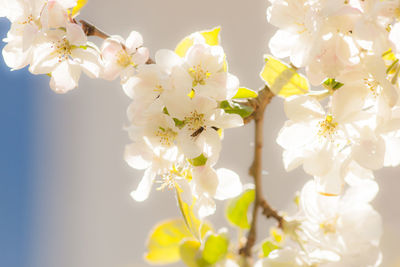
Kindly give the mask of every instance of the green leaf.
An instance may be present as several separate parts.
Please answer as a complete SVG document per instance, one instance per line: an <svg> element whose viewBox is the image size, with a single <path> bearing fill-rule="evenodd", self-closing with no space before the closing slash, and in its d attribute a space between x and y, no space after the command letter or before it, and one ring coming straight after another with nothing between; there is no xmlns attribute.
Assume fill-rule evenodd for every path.
<svg viewBox="0 0 400 267"><path fill-rule="evenodd" d="M223 233L218 235L212 234L210 234L207 238L204 244L204 247L202 253L202 257L206 262L210 264L214 264L223 259L226 255L228 251L229 241L225 233Z"/></svg>
<svg viewBox="0 0 400 267"><path fill-rule="evenodd" d="M329 78L324 81L324 86L328 89L333 90L337 90L343 86L345 84L336 81L336 80L332 78Z"/></svg>
<svg viewBox="0 0 400 267"><path fill-rule="evenodd" d="M232 98L234 99L247 98L256 98L258 96L257 92L256 92L244 87L240 87L236 95Z"/></svg>
<svg viewBox="0 0 400 267"><path fill-rule="evenodd" d="M264 257L268 257L269 254L273 251L280 248L280 247L275 244L274 243L270 241L267 241L263 243L262 246L263 255Z"/></svg>
<svg viewBox="0 0 400 267"><path fill-rule="evenodd" d="M241 116L243 118L245 118L251 115L254 111L252 107L233 102L229 102L225 100L220 103L220 108L224 109L225 112L231 114L237 114Z"/></svg>
<svg viewBox="0 0 400 267"><path fill-rule="evenodd" d="M193 211L193 207L195 203L194 199L190 207L186 202L184 202L182 198L182 194L181 190L177 188L176 193L179 208L183 217L183 219L186 225L193 237L200 241L208 232L213 230L212 226L205 222L201 222L195 215Z"/></svg>
<svg viewBox="0 0 400 267"><path fill-rule="evenodd" d="M182 219L175 219L162 222L156 226L151 232L150 236L148 240L147 247L148 252L145 256L146 260L154 264L167 264L176 262L180 260L180 252L179 248L181 241L185 238L191 237L192 235L188 230L185 223Z"/></svg>
<svg viewBox="0 0 400 267"><path fill-rule="evenodd" d="M185 240L180 246L180 255L182 260L187 266L192 267L205 267L210 265L202 258L200 247L201 247L201 243L197 241L193 240Z"/></svg>
<svg viewBox="0 0 400 267"><path fill-rule="evenodd" d="M249 207L255 200L255 189L250 188L245 190L241 195L231 200L228 205L226 212L227 218L229 222L238 227L244 229L250 229L250 224L247 216Z"/></svg>
<svg viewBox="0 0 400 267"><path fill-rule="evenodd" d="M263 69L260 74L260 76L268 86L272 92L276 95L286 98L295 95L301 95L306 93L309 91L309 87L308 80L302 75L298 73L296 69L273 57L269 55L266 55L266 63Z"/></svg>
<svg viewBox="0 0 400 267"><path fill-rule="evenodd" d="M208 159L208 158L203 155L205 154L201 154L201 155L193 159L190 159L188 160L191 165L196 167L200 166L204 166L206 163Z"/></svg>

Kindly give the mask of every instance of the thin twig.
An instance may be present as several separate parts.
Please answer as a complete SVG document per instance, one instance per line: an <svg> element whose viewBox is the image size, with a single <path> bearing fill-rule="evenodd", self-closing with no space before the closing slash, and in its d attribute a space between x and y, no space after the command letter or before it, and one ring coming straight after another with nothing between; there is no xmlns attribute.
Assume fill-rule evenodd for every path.
<svg viewBox="0 0 400 267"><path fill-rule="evenodd" d="M84 31L87 36L96 36L103 39L106 39L110 37L110 35L97 28L97 27L90 23L84 20L80 20L79 22L81 23L83 31Z"/></svg>

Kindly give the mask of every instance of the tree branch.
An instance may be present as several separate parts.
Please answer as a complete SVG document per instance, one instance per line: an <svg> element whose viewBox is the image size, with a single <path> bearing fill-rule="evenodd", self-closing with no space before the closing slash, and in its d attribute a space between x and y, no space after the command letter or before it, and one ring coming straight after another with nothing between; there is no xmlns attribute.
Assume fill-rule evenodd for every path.
<svg viewBox="0 0 400 267"><path fill-rule="evenodd" d="M110 35L97 28L97 27L90 23L84 20L80 20L79 22L81 23L84 33L88 36L96 36L103 39L106 39L110 37Z"/></svg>
<svg viewBox="0 0 400 267"><path fill-rule="evenodd" d="M252 248L256 241L257 230L256 227L259 209L261 208L264 215L268 218L273 218L277 220L279 227L282 227L284 221L283 217L279 215L277 211L271 208L267 201L264 199L262 191L262 157L263 141L264 113L266 108L271 101L274 95L266 85L259 93L258 97L254 99L250 99L247 104L255 110L250 116L245 119L245 123L248 123L253 120L255 121L255 141L254 160L249 170L249 174L254 177L255 187L255 200L253 208L253 213L251 227L248 233L246 244L240 249L239 253L244 256L251 262ZM250 266L252 263L246 263Z"/></svg>

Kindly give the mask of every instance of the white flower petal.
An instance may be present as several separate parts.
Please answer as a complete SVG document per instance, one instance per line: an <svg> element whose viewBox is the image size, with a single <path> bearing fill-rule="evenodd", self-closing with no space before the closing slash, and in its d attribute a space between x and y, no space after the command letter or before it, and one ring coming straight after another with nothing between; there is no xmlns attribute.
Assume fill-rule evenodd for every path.
<svg viewBox="0 0 400 267"><path fill-rule="evenodd" d="M220 200L224 200L238 196L241 193L243 189L242 183L241 183L239 175L232 171L224 168L221 168L217 170L218 180L218 186L214 198Z"/></svg>
<svg viewBox="0 0 400 267"><path fill-rule="evenodd" d="M131 197L135 200L139 202L141 202L147 199L151 190L156 174L151 168L148 168L145 172L143 177L138 186L137 189L131 192Z"/></svg>

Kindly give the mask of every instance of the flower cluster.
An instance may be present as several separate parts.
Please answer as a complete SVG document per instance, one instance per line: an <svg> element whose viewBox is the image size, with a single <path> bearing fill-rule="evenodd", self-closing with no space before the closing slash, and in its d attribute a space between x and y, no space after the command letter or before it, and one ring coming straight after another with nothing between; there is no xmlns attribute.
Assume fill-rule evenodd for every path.
<svg viewBox="0 0 400 267"><path fill-rule="evenodd" d="M291 266L311 266L331 261L326 266L378 266L381 258L378 246L381 233L381 218L369 204L379 190L372 172L386 166L398 166L400 162L400 134L398 93L400 89L398 78L400 67L398 62L400 27L398 20L400 1L372 1L290 0L270 0L271 4L267 12L268 22L280 28L270 41L269 46L274 56L282 58L290 57L291 64L298 68L304 68L310 83L315 86L322 86L325 90L315 91L304 95L288 97L285 101L285 112L288 118L278 135L277 142L284 150L283 157L284 166L288 172L302 165L305 172L313 176L314 180L305 185L300 196L299 213L293 220L299 223L293 236L302 247L289 246L284 249L274 251L264 262L264 266L273 266L279 262L290 262Z"/></svg>
<svg viewBox="0 0 400 267"><path fill-rule="evenodd" d="M236 196L241 192L242 188L239 178L234 172L224 169L215 170L213 167L217 162L221 149L221 140L225 129L243 125L243 120L238 114L228 114L220 106L222 101L230 100L237 92L239 88L239 80L227 71L225 55L221 45L208 45L203 37L194 35L191 39L193 43L181 58L175 51L165 50L159 50L155 56L155 64L145 65L138 67L137 74L127 79L123 86L126 93L133 101L128 110L128 116L131 123L128 130L133 143L126 148L125 158L131 167L138 169L146 169L145 173L137 189L132 192L132 197L139 201L146 199L157 176L160 177L161 188L168 187L183 191L185 202L192 206L192 199L195 199L194 209L200 219L215 212L215 204L212 198L221 200Z"/></svg>
<svg viewBox="0 0 400 267"><path fill-rule="evenodd" d="M126 80L129 75L134 75L133 69L138 65L145 63L148 58L148 50L142 46L142 38L140 34L133 31L126 42L119 36L110 37L104 43L101 52L94 43L89 42L83 28L76 22L75 18L78 13L76 9L78 4L76 0L33 0L29 1L17 0L15 1L0 1L0 15L8 18L11 23L11 28L4 40L7 44L3 50L3 56L7 65L14 70L23 68L29 65L29 71L34 74L46 74L51 77L50 86L56 93L64 93L78 86L79 79L82 71L90 77L95 78L113 79L121 73L121 77Z"/></svg>
<svg viewBox="0 0 400 267"><path fill-rule="evenodd" d="M132 31L126 40L120 36L96 32L104 41L100 48L88 41L87 35L97 35L87 29L87 23L78 24L76 17L85 0L0 0L0 17L6 17L12 22L3 51L5 63L14 70L29 66L29 71L34 74L46 74L51 77L50 88L59 93L64 93L77 87L82 70L88 77L109 80L120 78L123 91L133 100L127 111L129 124L126 128L132 143L126 146L125 159L131 167L145 172L132 196L137 202L147 199L154 183L159 183L158 189L175 189L184 221L174 220L160 225L154 232L151 256L164 246L164 240L173 241L176 249L167 261L163 259L154 263L174 262L180 258L191 267L201 262L209 266L237 266L251 251L255 237L256 215L250 225L247 219L249 205L255 201L254 213L261 207L265 215L277 219L280 228L274 238L263 243L263 258L257 262L256 266L379 266L382 257L379 248L382 224L380 216L370 205L379 189L372 172L384 167L400 165L400 61L400 0L269 0L271 4L267 11L267 21L279 28L268 44L274 57L290 59L291 67L268 55L261 76L268 85L257 98L257 93L245 88L239 88L239 79L229 72L225 52L219 44L219 28L204 32L197 32L185 38L174 51L164 49L157 52L153 62L139 32ZM243 187L238 175L231 170L214 168L219 158L225 129L243 126L245 118L258 120L265 91L285 98L284 108L288 119L279 133L277 142L283 149L283 163L287 172L301 166L305 172L315 178L305 184L297 200L298 212L292 216L283 217L270 207L260 194L261 190ZM216 211L216 200L233 199L227 209L228 221L242 229L250 229L248 241L236 259L225 232L214 233L203 219ZM179 231L183 239L167 239L171 229ZM309 92L309 83L323 89ZM260 186L260 178L253 169L256 185ZM298 73L303 67L308 79ZM242 97L244 101L232 101Z"/></svg>

